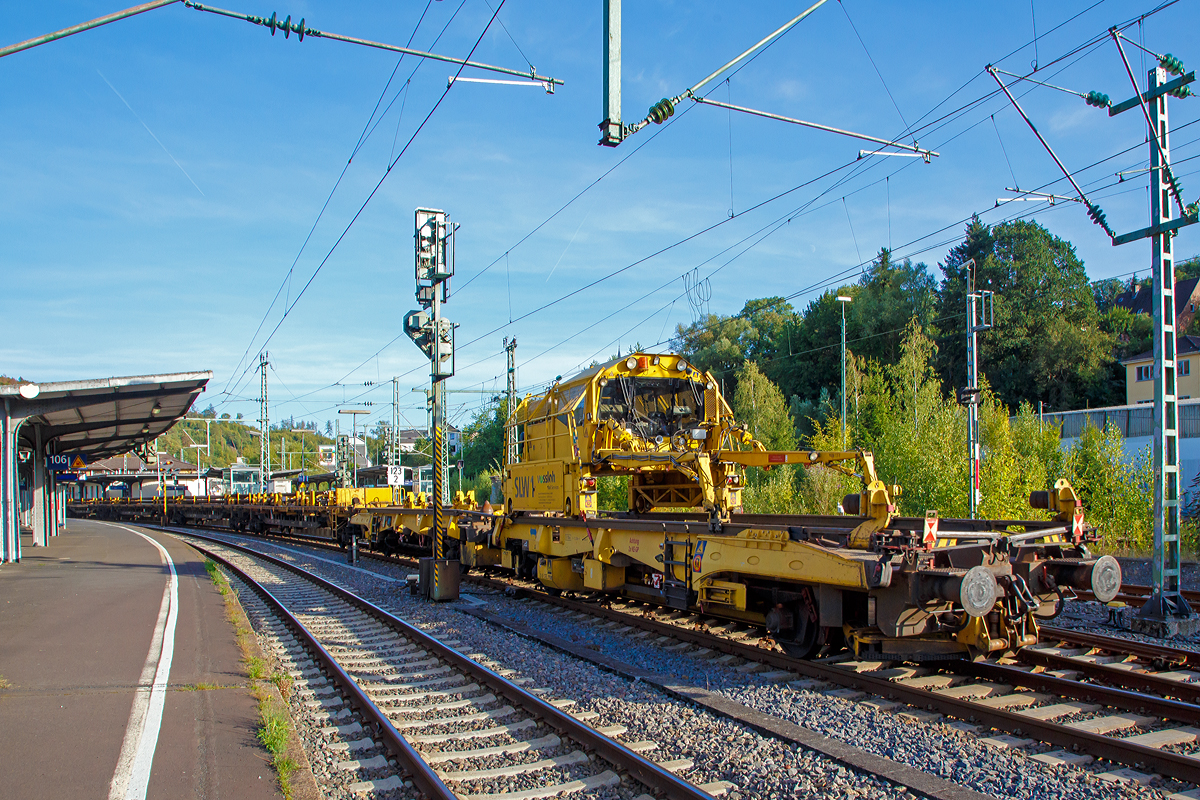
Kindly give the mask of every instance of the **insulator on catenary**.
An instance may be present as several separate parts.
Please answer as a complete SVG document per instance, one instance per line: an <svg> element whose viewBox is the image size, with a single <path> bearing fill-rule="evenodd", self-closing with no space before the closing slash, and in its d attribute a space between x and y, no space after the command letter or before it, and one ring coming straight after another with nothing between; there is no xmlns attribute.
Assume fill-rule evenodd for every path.
<svg viewBox="0 0 1200 800"><path fill-rule="evenodd" d="M272 37L277 29L283 30L285 35L285 39L289 37L291 32L298 33L298 40L302 41L306 32L305 23L303 17L298 24L292 24L290 15L283 21L279 21L275 12L273 12L271 18L262 23L270 29Z"/></svg>
<svg viewBox="0 0 1200 800"><path fill-rule="evenodd" d="M1180 198L1178 202L1182 203L1183 190L1172 170L1168 168L1165 170L1167 181L1171 189L1173 194L1176 198Z"/></svg>
<svg viewBox="0 0 1200 800"><path fill-rule="evenodd" d="M1089 91L1084 98L1088 105L1102 108L1106 108L1110 106L1111 102L1108 95L1097 91Z"/></svg>
<svg viewBox="0 0 1200 800"><path fill-rule="evenodd" d="M669 98L664 98L651 107L648 113L648 118L656 124L660 124L664 122L674 114L674 105Z"/></svg>
<svg viewBox="0 0 1200 800"><path fill-rule="evenodd" d="M1088 201L1086 205L1088 216L1107 233L1112 237L1115 237L1115 233L1109 226L1106 220L1106 215L1100 207Z"/></svg>
<svg viewBox="0 0 1200 800"><path fill-rule="evenodd" d="M1196 95L1191 89L1190 86L1184 85L1172 90L1167 94L1180 99L1185 99Z"/></svg>
<svg viewBox="0 0 1200 800"><path fill-rule="evenodd" d="M1179 75L1184 72L1184 66L1182 61L1178 58L1169 53L1159 57L1160 66L1166 71L1171 74Z"/></svg>

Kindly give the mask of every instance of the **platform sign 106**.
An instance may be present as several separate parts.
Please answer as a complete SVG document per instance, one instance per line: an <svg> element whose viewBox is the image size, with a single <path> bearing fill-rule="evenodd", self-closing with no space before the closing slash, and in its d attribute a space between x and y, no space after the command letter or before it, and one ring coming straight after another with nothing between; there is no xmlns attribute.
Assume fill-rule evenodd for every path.
<svg viewBox="0 0 1200 800"><path fill-rule="evenodd" d="M47 469L53 471L63 471L82 468L87 465L87 457L81 454L69 453L64 454L53 454L47 456Z"/></svg>

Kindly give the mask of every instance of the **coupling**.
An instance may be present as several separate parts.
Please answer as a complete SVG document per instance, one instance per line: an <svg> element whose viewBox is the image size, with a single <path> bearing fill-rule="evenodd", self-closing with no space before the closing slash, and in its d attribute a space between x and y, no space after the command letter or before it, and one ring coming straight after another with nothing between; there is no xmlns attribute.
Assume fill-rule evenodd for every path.
<svg viewBox="0 0 1200 800"><path fill-rule="evenodd" d="M983 617L992 610L999 596L999 589L996 577L986 566L978 565L962 573L947 574L936 572L920 574L921 586L920 596L923 603L935 599L960 605L970 617Z"/></svg>

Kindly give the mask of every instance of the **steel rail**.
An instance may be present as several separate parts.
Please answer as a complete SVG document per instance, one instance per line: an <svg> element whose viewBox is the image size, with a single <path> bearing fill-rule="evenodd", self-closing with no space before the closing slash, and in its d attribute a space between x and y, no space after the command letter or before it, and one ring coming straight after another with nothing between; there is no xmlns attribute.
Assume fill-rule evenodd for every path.
<svg viewBox="0 0 1200 800"><path fill-rule="evenodd" d="M1043 639L1056 638L1060 640L1153 660L1158 660L1170 663L1185 663L1189 666L1200 667L1200 653L1167 646L1101 635L1042 625L1040 631Z"/></svg>
<svg viewBox="0 0 1200 800"><path fill-rule="evenodd" d="M1050 653L1037 649L1023 648L1016 654L1019 660L1029 665L1077 671L1091 679L1133 690L1154 692L1165 696L1174 697L1190 705L1200 702L1200 684L1192 683L1161 677L1153 673L1116 668L1111 665L1089 662L1072 656ZM1187 720L1200 725L1200 706L1194 706Z"/></svg>
<svg viewBox="0 0 1200 800"><path fill-rule="evenodd" d="M1122 584L1120 591L1115 599L1126 602L1133 601L1146 601L1153 592L1153 587L1134 584ZM1200 591L1186 589L1181 592L1184 597L1191 602L1200 602ZM1094 595L1090 591L1076 589L1076 593L1083 599L1094 599Z"/></svg>
<svg viewBox="0 0 1200 800"><path fill-rule="evenodd" d="M691 800L711 800L711 796L668 770L645 758L535 695L510 682L494 671L476 662L377 605L329 581L312 574L286 561L243 546L189 531L186 535L219 544L294 572L379 621L493 690L626 772L647 787L663 793L670 797ZM370 702L359 689L358 695Z"/></svg>
<svg viewBox="0 0 1200 800"><path fill-rule="evenodd" d="M386 745L396 756L415 784L426 796L435 800L456 800L456 796L444 783L433 769L403 737L384 713L366 694L307 628L272 593L235 564L213 551L193 544L193 547L232 571L263 598L296 634L332 675L342 691L349 695L352 703L366 716L379 727ZM264 559L275 560L244 548L201 535L188 533L193 537L220 544Z"/></svg>
<svg viewBox="0 0 1200 800"><path fill-rule="evenodd" d="M1045 673L1032 673L1017 666L985 661L979 662L963 661L952 665L948 668L959 674L991 681L995 681L1051 693L1055 695L1099 704L1127 711L1150 713L1163 718L1192 725L1200 725L1200 707L1190 702L1169 699L1114 687L1083 683Z"/></svg>
<svg viewBox="0 0 1200 800"><path fill-rule="evenodd" d="M1148 766L1161 774L1200 784L1200 760L1107 736L1070 728L1012 712L991 708L957 698L817 662L807 661L703 632L593 604L553 596L537 590L517 586L515 595L532 597L554 605L619 622L665 636L838 685L861 690L957 718L979 722L999 729L1030 734L1047 743L1068 747L1080 747L1092 755L1120 763ZM973 667L963 667L1020 685L1043 688L1064 696L1097 700L1117 708L1132 707L1161 713L1162 718L1187 718L1191 704L1100 686L1084 684L982 662ZM1098 643L1094 645L1120 651L1137 648L1150 651L1182 653L1175 649L1089 634L1077 635ZM512 583L476 576L472 582L512 591ZM1043 633L1069 640L1076 632L1043 627ZM221 543L269 560L276 560L245 547ZM279 561L281 565L298 572L298 567Z"/></svg>
<svg viewBox="0 0 1200 800"><path fill-rule="evenodd" d="M602 607L550 596L540 592L523 590L529 595L553 604L607 618L650 631L820 680L894 699L919 708L930 708L949 716L983 723L995 728L1026 733L1052 744L1068 747L1078 746L1095 756L1130 765L1143 764L1162 774L1200 784L1200 760L1107 736L1073 729L1011 712L991 708L953 697L817 662L805 661L780 653ZM1161 708L1182 715L1187 704L1125 692L1107 687L1090 687L1066 681L1069 685L1117 699L1119 691L1130 702L1139 701L1144 708ZM1012 679L1043 679L1048 687L1054 676L1032 676L1017 669Z"/></svg>

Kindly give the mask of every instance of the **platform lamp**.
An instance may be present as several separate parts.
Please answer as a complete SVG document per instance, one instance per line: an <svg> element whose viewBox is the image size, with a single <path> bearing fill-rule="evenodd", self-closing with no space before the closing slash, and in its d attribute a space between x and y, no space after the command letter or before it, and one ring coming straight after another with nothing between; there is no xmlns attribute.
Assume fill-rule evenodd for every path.
<svg viewBox="0 0 1200 800"><path fill-rule="evenodd" d="M363 409L340 409L338 413L352 415L352 424L351 449L354 466L352 471L354 488L357 488L357 451L353 441L356 436L357 415L370 414L369 409ZM365 444L365 434L364 436L364 446Z"/></svg>
<svg viewBox="0 0 1200 800"><path fill-rule="evenodd" d="M842 314L841 319L841 427L843 442L843 450L847 448L846 431L846 415L847 411L846 392L846 318L845 314L846 304L852 302L852 297L839 295L835 298L841 305Z"/></svg>

